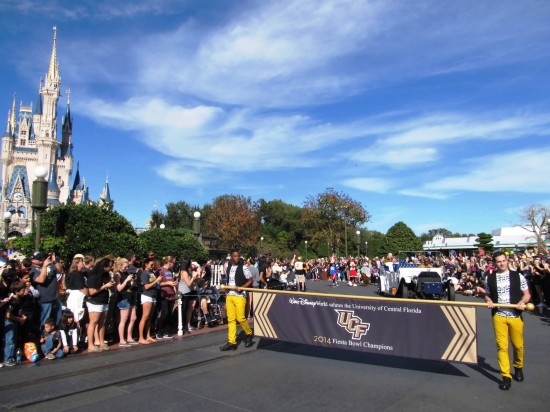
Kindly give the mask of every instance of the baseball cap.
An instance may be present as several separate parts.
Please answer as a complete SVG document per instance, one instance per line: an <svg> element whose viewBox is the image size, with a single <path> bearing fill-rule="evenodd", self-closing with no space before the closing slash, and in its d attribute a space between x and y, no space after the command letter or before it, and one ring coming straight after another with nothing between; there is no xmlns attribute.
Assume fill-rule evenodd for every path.
<svg viewBox="0 0 550 412"><path fill-rule="evenodd" d="M44 254L43 254L40 252L37 251L33 253L32 258L32 259L39 260L44 260L45 258Z"/></svg>

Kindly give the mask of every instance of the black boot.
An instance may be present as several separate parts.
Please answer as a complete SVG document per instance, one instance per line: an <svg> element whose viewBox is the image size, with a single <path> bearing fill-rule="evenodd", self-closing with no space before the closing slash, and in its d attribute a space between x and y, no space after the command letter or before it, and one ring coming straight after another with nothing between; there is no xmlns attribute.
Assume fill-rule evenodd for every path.
<svg viewBox="0 0 550 412"><path fill-rule="evenodd" d="M515 368L515 373L514 378L517 382L521 382L524 380L524 376L523 373L522 368Z"/></svg>
<svg viewBox="0 0 550 412"><path fill-rule="evenodd" d="M236 350L237 348L237 346L238 345L227 342L226 344L220 347L220 351L225 351Z"/></svg>
<svg viewBox="0 0 550 412"><path fill-rule="evenodd" d="M248 348L253 346L254 345L253 338L253 334L252 334L245 336L245 347Z"/></svg>
<svg viewBox="0 0 550 412"><path fill-rule="evenodd" d="M503 379L501 383L499 385L499 389L504 390L509 390L511 387L511 378L507 377L503 377Z"/></svg>

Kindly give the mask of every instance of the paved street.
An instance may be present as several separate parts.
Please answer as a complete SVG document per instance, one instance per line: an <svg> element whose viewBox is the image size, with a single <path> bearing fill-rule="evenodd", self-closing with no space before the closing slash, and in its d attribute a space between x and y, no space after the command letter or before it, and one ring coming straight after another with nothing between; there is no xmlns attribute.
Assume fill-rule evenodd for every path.
<svg viewBox="0 0 550 412"><path fill-rule="evenodd" d="M0 407L4 410L16 408L23 410L59 411L70 410L86 411L115 410L121 411L176 410L210 411L214 410L279 411L371 410L384 411L507 411L544 410L550 401L546 387L550 333L548 313L526 314L526 348L525 383L513 383L511 391L503 392L497 388L499 372L489 310L477 308L479 366L400 358L256 339L256 346L247 350L241 343L238 350L230 353L219 352L218 348L226 339L225 326L171 341L89 355L79 355L57 361L42 361L38 364L0 370ZM376 296L373 287L328 287L326 282L308 282L308 291ZM458 300L481 301L477 299L458 296Z"/></svg>

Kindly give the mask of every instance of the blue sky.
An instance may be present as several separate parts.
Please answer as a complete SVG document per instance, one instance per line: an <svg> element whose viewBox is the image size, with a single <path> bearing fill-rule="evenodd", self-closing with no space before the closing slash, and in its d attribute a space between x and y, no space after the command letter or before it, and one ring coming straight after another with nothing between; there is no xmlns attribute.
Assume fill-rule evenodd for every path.
<svg viewBox="0 0 550 412"><path fill-rule="evenodd" d="M279 199L298 205L331 186L361 202L373 217L366 227L384 232L397 221L405 221L417 234L442 226L454 232L476 233L518 223L518 211L530 203L550 204L550 3L546 0L507 1L305 0L254 1L166 0L103 1L5 0L0 3L1 38L0 101L5 114L10 109L13 92L26 105L35 102L40 78L47 70L52 43L52 27L57 26L57 50L63 90L71 88L74 154L94 198L98 198L108 173L115 209L142 228L156 203L161 211L166 203L184 200L192 205L204 205L220 194L241 194L256 199ZM66 97L61 97L59 110L65 110Z"/></svg>

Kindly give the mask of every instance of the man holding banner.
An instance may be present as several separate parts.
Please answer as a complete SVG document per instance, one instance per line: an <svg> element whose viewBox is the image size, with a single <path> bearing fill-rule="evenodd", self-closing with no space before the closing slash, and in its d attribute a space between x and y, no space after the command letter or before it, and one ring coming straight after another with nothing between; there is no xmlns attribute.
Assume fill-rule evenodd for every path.
<svg viewBox="0 0 550 412"><path fill-rule="evenodd" d="M493 257L497 268L496 272L488 275L486 282L486 295L485 299L488 305L492 310L494 331L498 350L498 360L503 379L499 386L500 390L509 390L511 385L510 361L508 351L508 343L510 338L513 348L513 363L515 370L514 379L519 382L524 380L523 369L524 353L523 324L522 313L530 299L530 294L525 278L516 271L509 270L507 256L502 252L496 252ZM500 308L495 304L514 304L517 302L516 309Z"/></svg>
<svg viewBox="0 0 550 412"><path fill-rule="evenodd" d="M236 338L237 334L237 323L238 321L246 335L245 342L245 347L249 347L253 346L253 334L245 316L246 298L246 291L241 291L240 288L250 288L253 282L253 276L249 268L245 266L238 251L232 251L229 263L226 270L227 281L230 288L226 298L226 310L228 325L228 342L224 345L220 347L221 351L237 350Z"/></svg>

